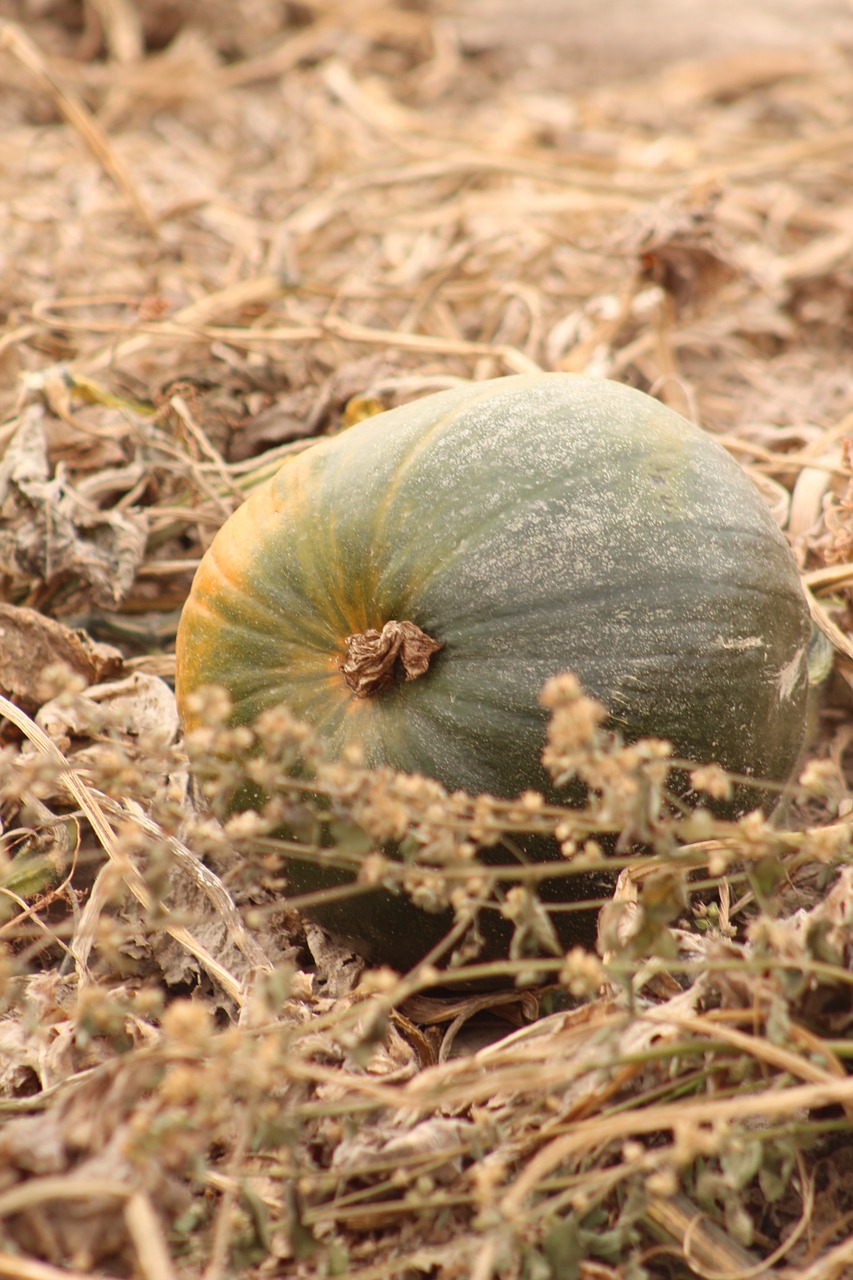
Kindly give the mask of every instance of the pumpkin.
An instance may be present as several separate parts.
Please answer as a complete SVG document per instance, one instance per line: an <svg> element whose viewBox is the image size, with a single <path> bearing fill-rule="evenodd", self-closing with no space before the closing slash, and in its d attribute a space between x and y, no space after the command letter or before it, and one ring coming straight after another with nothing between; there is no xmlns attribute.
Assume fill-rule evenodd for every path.
<svg viewBox="0 0 853 1280"><path fill-rule="evenodd" d="M543 373L464 384L370 418L290 459L229 518L201 562L180 622L177 645L177 694L184 725L194 727L189 695L207 685L225 686L232 698L234 724L249 724L265 709L282 704L316 728L334 756L356 744L368 764L428 775L450 788L511 798L530 788L555 795L541 762L545 714L537 698L547 678L571 670L628 741L654 735L672 743L677 758L707 763L774 785L787 779L801 747L807 695L808 610L791 553L756 488L734 460L709 436L652 398L617 383L573 375ZM376 959L404 965L418 959L448 928L449 913L430 914L379 888L318 912L319 921ZM333 884L337 873L293 860L287 871L295 894ZM727 811L735 814L772 801L773 792L738 786ZM590 939L579 914L554 912L562 942ZM547 882L542 896L553 901L588 890L565 878ZM556 847L529 846L530 857L557 857Z"/></svg>

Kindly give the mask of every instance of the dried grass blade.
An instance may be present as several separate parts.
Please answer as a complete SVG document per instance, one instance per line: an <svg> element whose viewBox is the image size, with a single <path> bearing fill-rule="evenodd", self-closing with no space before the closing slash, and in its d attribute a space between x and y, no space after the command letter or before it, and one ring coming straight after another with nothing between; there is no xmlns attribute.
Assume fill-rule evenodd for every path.
<svg viewBox="0 0 853 1280"><path fill-rule="evenodd" d="M441 337L423 334L381 330L329 317L323 322L323 329L331 335L350 341L436 354L471 356L490 356L500 359L513 373L538 373L542 371L537 363L514 347L474 341Z"/></svg>
<svg viewBox="0 0 853 1280"><path fill-rule="evenodd" d="M791 1267L783 1273L790 1280L842 1280L850 1275L850 1269L853 1265L853 1235L852 1234L828 1251L807 1267Z"/></svg>
<svg viewBox="0 0 853 1280"><path fill-rule="evenodd" d="M225 924L231 939L253 967L272 972L273 964L251 933L247 929L234 901L218 876L208 867L188 847L175 837L166 835L157 823L135 808L130 812L102 793L96 793L101 804L116 817L125 820L129 818L147 834L166 843L173 859L180 868L205 895Z"/></svg>
<svg viewBox="0 0 853 1280"><path fill-rule="evenodd" d="M131 1195L124 1207L125 1221L136 1252L138 1264L144 1280L176 1280L176 1273L172 1265L163 1235L162 1226L148 1195L140 1190Z"/></svg>
<svg viewBox="0 0 853 1280"><path fill-rule="evenodd" d="M150 911L153 905L152 896L140 872L119 848L115 834L106 818L94 793L75 772L53 742L35 722L6 698L0 694L0 714L5 715L57 769L60 780L83 811L98 839L110 859L110 866L116 868L130 891L144 910ZM211 977L241 1006L245 999L241 983L184 927L169 921L169 909L161 904L160 911L165 918L163 927L169 935L201 964ZM94 925L103 903L94 891L81 917L80 928L71 949L78 964L84 971L94 937Z"/></svg>
<svg viewBox="0 0 853 1280"><path fill-rule="evenodd" d="M137 62L144 56L145 42L141 14L132 0L91 0L93 7L97 12L103 24L105 39L111 58L123 65Z"/></svg>
<svg viewBox="0 0 853 1280"><path fill-rule="evenodd" d="M583 1120L539 1150L507 1190L500 1207L503 1217L512 1218L518 1214L539 1183L567 1160L583 1151L612 1141L623 1141L629 1136L672 1130L677 1123L699 1126L717 1122L730 1124L738 1120L751 1120L758 1116L779 1116L792 1115L801 1110L835 1105L845 1107L853 1105L853 1080L831 1078L821 1083L780 1088L771 1093L719 1099L691 1099L689 1103L668 1104L647 1107L639 1111Z"/></svg>
<svg viewBox="0 0 853 1280"><path fill-rule="evenodd" d="M853 661L853 641L832 619L825 608L815 597L811 591L807 591L807 597L813 621L833 645L837 651Z"/></svg>
<svg viewBox="0 0 853 1280"><path fill-rule="evenodd" d="M772 1280L781 1274L742 1248L711 1221L706 1221L701 1211L683 1196L679 1195L669 1200L659 1198L650 1200L645 1216L666 1238L676 1241L683 1251L684 1258L693 1271L709 1280L712 1276L719 1280L746 1280L750 1277L759 1277L763 1280Z"/></svg>
<svg viewBox="0 0 853 1280"><path fill-rule="evenodd" d="M240 282L209 294L178 310L167 320L139 325L137 333L121 342L110 341L95 350L63 365L63 372L70 375L87 374L116 365L130 356L146 350L158 340L172 342L177 338L197 340L200 333L212 318L225 312L233 311L271 301L282 294L284 286L278 277L268 275ZM41 372L41 378L46 381L53 371L49 368ZM260 336L269 337L265 330ZM308 336L316 333L311 329ZM250 335L252 330L244 330Z"/></svg>
<svg viewBox="0 0 853 1280"><path fill-rule="evenodd" d="M3 20L0 24L0 48L5 48L25 67L52 99L57 109L77 133L88 149L129 202L140 220L152 237L158 238L157 223L125 163L113 147L106 133L73 89L61 86L50 70L45 59L36 45L17 25Z"/></svg>

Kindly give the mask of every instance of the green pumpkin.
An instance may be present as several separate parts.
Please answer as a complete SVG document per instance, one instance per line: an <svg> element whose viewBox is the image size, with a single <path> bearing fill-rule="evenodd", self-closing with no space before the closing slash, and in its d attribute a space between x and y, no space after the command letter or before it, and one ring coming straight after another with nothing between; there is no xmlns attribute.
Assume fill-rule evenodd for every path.
<svg viewBox="0 0 853 1280"><path fill-rule="evenodd" d="M282 704L316 728L334 756L356 744L368 763L434 777L448 788L512 798L529 788L555 795L541 762L545 714L537 698L547 678L570 669L628 740L654 735L672 742L675 755L774 784L786 781L800 751L806 710L809 614L791 552L750 479L713 439L647 395L606 380L544 373L466 384L373 417L291 459L232 515L203 558L181 620L177 645L179 707L189 728L188 695L206 685L224 685L234 701L234 723L250 723L265 709ZM377 959L400 965L412 962L446 931L450 915L417 911L406 898L379 891L318 912L321 922ZM294 861L288 871L295 894L331 883L332 873ZM561 941L589 940L589 922L576 914L554 913ZM774 791L737 787L728 813L770 804ZM590 890L563 878L544 887L546 900ZM384 656L390 622L413 624ZM557 856L556 849L530 845L530 857Z"/></svg>

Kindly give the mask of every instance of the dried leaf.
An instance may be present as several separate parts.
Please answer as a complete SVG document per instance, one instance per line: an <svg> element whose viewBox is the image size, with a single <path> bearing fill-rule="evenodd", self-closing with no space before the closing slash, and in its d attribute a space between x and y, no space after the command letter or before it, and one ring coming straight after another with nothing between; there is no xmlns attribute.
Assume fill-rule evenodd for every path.
<svg viewBox="0 0 853 1280"><path fill-rule="evenodd" d="M178 717L174 694L169 685L158 677L140 672L135 672L125 679L93 686L70 703L63 697L50 700L41 707L35 721L52 737L87 737L102 726L106 718L112 731L123 736L144 737L165 747L175 740L178 730Z"/></svg>
<svg viewBox="0 0 853 1280"><path fill-rule="evenodd" d="M366 1169L386 1170L429 1160L430 1175L439 1182L450 1181L461 1169L461 1149L475 1132L475 1126L469 1122L437 1116L422 1122L409 1129L379 1125L372 1129L366 1128L354 1137L341 1143L333 1153L332 1168L341 1173L357 1172L362 1175ZM446 1155L447 1159L440 1163L435 1159Z"/></svg>
<svg viewBox="0 0 853 1280"><path fill-rule="evenodd" d="M0 603L0 691L29 713L40 705L39 689L44 669L60 662L89 685L119 675L122 668L122 653L113 646L93 641L84 631L70 628L29 608Z"/></svg>
<svg viewBox="0 0 853 1280"><path fill-rule="evenodd" d="M715 212L722 195L721 189L711 186L663 203L642 215L627 243L629 251L637 254L644 277L663 288L674 303L677 311L693 314L702 310L724 284L740 273L730 246L715 217Z"/></svg>
<svg viewBox="0 0 853 1280"><path fill-rule="evenodd" d="M0 464L0 570L16 576L28 577L50 584L69 577L88 585L95 603L108 608L117 608L130 589L145 553L148 520L142 513L104 512L86 502L75 490L60 463L51 477L41 408L31 406L23 416Z"/></svg>
<svg viewBox="0 0 853 1280"><path fill-rule="evenodd" d="M356 987L364 970L364 960L354 954L346 944L338 942L310 921L305 921L305 932L307 945L323 984L323 994L334 999L342 999L350 995Z"/></svg>

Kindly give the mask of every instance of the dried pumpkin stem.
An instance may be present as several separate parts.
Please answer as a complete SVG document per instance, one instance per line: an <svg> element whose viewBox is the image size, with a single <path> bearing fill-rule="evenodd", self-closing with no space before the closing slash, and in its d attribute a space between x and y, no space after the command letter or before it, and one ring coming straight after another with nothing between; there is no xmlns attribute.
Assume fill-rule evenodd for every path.
<svg viewBox="0 0 853 1280"><path fill-rule="evenodd" d="M432 655L443 647L411 621L393 621L386 622L381 631L371 628L362 633L348 636L346 640L346 656L340 666L346 683L356 697L370 697L394 682L398 662L406 681L412 681L427 672Z"/></svg>

